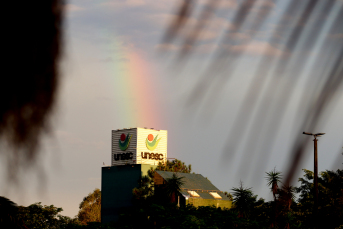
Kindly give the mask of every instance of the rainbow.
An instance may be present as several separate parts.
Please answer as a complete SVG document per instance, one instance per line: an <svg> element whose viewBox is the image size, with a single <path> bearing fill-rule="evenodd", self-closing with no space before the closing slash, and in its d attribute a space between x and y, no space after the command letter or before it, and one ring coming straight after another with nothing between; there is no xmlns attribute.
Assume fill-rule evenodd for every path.
<svg viewBox="0 0 343 229"><path fill-rule="evenodd" d="M155 71L152 65L146 61L147 59L143 52L133 47L125 47L120 43L113 43L111 50L114 50L112 54L112 70L111 77L113 77L114 87L114 96L116 100L117 112L115 118L120 120L121 126L120 128L136 127L161 128L163 118L161 114L161 107L158 103L159 94L158 89L158 82L156 82Z"/></svg>

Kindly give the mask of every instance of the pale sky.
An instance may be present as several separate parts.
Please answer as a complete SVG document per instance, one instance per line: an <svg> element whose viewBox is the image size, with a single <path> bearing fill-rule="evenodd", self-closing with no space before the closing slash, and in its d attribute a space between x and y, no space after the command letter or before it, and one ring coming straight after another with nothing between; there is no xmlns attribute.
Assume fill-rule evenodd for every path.
<svg viewBox="0 0 343 229"><path fill-rule="evenodd" d="M46 182L42 184L38 182L42 170L32 169L26 173L19 186L6 187L6 181L4 175L0 181L0 194L21 205L27 205L37 202L64 208L62 214L73 217L77 214L79 204L85 196L96 188L101 188L101 169L103 162L108 165L111 163L111 130L134 127L144 127L168 130L168 157L180 159L187 164L192 164L193 172L202 174L221 190L230 192L231 188L238 186L241 179L246 187L252 187L255 194L268 200L272 197L266 186L265 173L275 167L279 170L285 169L291 142L296 138L312 138L292 131L297 119L294 111L303 104L297 104L297 99L308 86L303 80L297 84L289 107L279 128L279 133L275 138L271 152L257 171L251 169L257 159L264 156L257 154L252 154L242 159L245 150L254 148L247 139L236 155L228 159L223 159L222 155L229 131L233 124L257 64L257 60L263 53L272 57L280 55L283 49L267 42L268 32L273 29L283 6L272 1L264 7L273 7L273 12L261 31L253 39L247 29L235 35L241 43L229 44L225 47L218 45L224 27L235 26L230 17L223 17L224 13L235 10L239 1L232 0L222 1L221 11L207 23L197 45L197 52L191 56L190 61L180 70L173 62L175 55L180 49L181 43L177 41L172 44L161 44L162 37L169 22L175 17L174 13L177 1L163 0L113 0L109 1L79 0L70 0L66 6L64 45L64 52L61 64L61 82L51 135L42 140L39 165L44 169ZM222 85L220 95L211 97L205 89L199 106L186 105L192 90L199 80L214 50L226 48L233 51L246 50L232 75L230 82ZM318 141L319 163L319 171L332 168L342 147L343 126L341 119L343 115L343 101L341 93L318 131L327 133ZM311 146L301 168L313 170L312 150ZM189 22L189 27L198 21L195 16ZM319 51L314 48L313 53L307 53L309 59ZM308 73L309 69L305 67L304 74ZM211 73L205 77L214 77ZM187 28L180 32L187 33ZM320 39L316 47L321 45Z"/></svg>

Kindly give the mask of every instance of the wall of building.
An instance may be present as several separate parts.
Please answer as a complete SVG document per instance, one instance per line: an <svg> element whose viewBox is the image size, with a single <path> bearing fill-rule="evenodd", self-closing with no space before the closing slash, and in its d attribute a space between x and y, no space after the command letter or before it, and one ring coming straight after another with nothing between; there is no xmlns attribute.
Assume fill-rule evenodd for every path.
<svg viewBox="0 0 343 229"><path fill-rule="evenodd" d="M137 128L132 128L130 129L116 130L112 130L112 155L111 162L112 166L117 165L133 164L137 164L137 155L136 151L137 147ZM125 151L120 150L119 146L119 142L120 136L123 134L132 136L131 139L130 143L128 147ZM122 154L125 153L132 153L132 159L122 160L116 160L114 159L114 155L118 154Z"/></svg>
<svg viewBox="0 0 343 229"><path fill-rule="evenodd" d="M211 199L193 198L189 198L186 200L186 204L191 204L195 206L195 207L204 206L212 206L224 208L231 208L232 206L232 201L215 199Z"/></svg>
<svg viewBox="0 0 343 229"><path fill-rule="evenodd" d="M137 163L145 164L158 165L159 162L165 162L167 158L167 142L168 138L167 131L165 130L156 130L141 128L137 128L137 136L138 134L137 143ZM150 133L151 134L155 137L154 138L158 135L158 139L160 139L160 140L155 150L151 151L146 147L146 139ZM142 153L150 153L161 154L163 158L163 160L152 160L147 158L147 159L142 158Z"/></svg>
<svg viewBox="0 0 343 229"><path fill-rule="evenodd" d="M138 181L141 176L147 175L147 171L152 167L154 168L157 166L149 165L134 164L130 165L126 165L107 167L102 167L102 179L101 190L102 194L101 213L101 223L107 223L111 221L116 221L118 218L120 209L124 207L128 207L132 206L132 192L133 188L138 187Z"/></svg>
<svg viewBox="0 0 343 229"><path fill-rule="evenodd" d="M165 162L167 158L167 140L168 136L166 130L158 130L143 128L132 128L128 129L112 130L112 154L111 165L113 166L117 165L136 164L143 164L158 165L159 162ZM120 139L122 134L126 136L131 136L131 139L127 149L121 150L119 146ZM158 142L155 149L149 150L146 143L147 139L150 134L159 141Z"/></svg>

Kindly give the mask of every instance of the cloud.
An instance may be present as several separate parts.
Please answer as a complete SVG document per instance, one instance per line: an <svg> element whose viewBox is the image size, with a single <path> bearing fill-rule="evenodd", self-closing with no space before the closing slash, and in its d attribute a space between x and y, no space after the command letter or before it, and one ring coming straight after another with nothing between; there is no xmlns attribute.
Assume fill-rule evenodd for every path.
<svg viewBox="0 0 343 229"><path fill-rule="evenodd" d="M180 47L173 44L159 44L155 46L155 49L159 51L176 51L180 50Z"/></svg>
<svg viewBox="0 0 343 229"><path fill-rule="evenodd" d="M276 5L274 1L275 0L263 0L261 1L262 0L258 1L257 2L255 6L261 8L274 8Z"/></svg>
<svg viewBox="0 0 343 229"><path fill-rule="evenodd" d="M70 11L68 12L73 12L85 10L86 9L79 6L72 4L66 4L64 7L67 12Z"/></svg>
<svg viewBox="0 0 343 229"><path fill-rule="evenodd" d="M119 9L126 8L145 7L149 9L159 10L163 10L170 11L171 7L172 7L173 1L165 0L161 0L157 1L153 0L111 0L113 1L104 2L99 5L106 6L108 6Z"/></svg>
<svg viewBox="0 0 343 229"><path fill-rule="evenodd" d="M127 0L126 3L127 5L133 7L146 5L147 4L146 1L142 0Z"/></svg>
<svg viewBox="0 0 343 229"><path fill-rule="evenodd" d="M98 59L100 63L101 62L105 63L118 62L122 62L120 63L126 62L130 62L130 59L122 57L121 58L117 58L113 59L112 57L106 57L108 58Z"/></svg>
<svg viewBox="0 0 343 229"><path fill-rule="evenodd" d="M196 49L197 52L205 54L212 53L217 50L219 46L217 45L219 44L210 43L212 44L202 44L197 46Z"/></svg>
<svg viewBox="0 0 343 229"><path fill-rule="evenodd" d="M218 17L212 17L211 19L207 20L201 20L197 18L193 17L189 17L185 25L186 28L190 28L195 26L199 23L202 23L206 28L214 30L221 30L226 27L231 26L231 24L226 18ZM164 14L158 14L150 15L149 17L151 21L152 22L161 26L165 26L167 22L168 24L176 19L179 16L172 14L166 13Z"/></svg>
<svg viewBox="0 0 343 229"><path fill-rule="evenodd" d="M235 52L243 52L247 54L254 55L259 55L276 56L280 56L283 54L282 51L273 46L266 42L258 41L254 41L252 42L247 44L241 45L231 46L231 50Z"/></svg>
<svg viewBox="0 0 343 229"><path fill-rule="evenodd" d="M221 9L219 10L226 9L232 9L237 7L237 0L222 0L218 2L217 9ZM210 2L212 2L212 0L199 0L198 3L202 5L209 5Z"/></svg>
<svg viewBox="0 0 343 229"><path fill-rule="evenodd" d="M101 62L108 63L113 61L114 60L110 57L107 58L98 60Z"/></svg>
<svg viewBox="0 0 343 229"><path fill-rule="evenodd" d="M96 97L96 100L102 101L106 101L111 102L115 100L109 97Z"/></svg>
<svg viewBox="0 0 343 229"><path fill-rule="evenodd" d="M343 39L343 34L337 33L339 34L331 34L327 37L330 39L337 40L341 39L339 40Z"/></svg>
<svg viewBox="0 0 343 229"><path fill-rule="evenodd" d="M222 31L227 28L232 26L230 22L227 19L218 17L211 18L210 20L200 20L193 17L187 18L187 22L178 32L179 37L183 39L187 38L194 39L201 41L209 41L218 38ZM178 16L170 14L156 14L149 16L151 23L158 25L161 29L165 28ZM199 24L202 24L203 28L198 34L192 30Z"/></svg>
<svg viewBox="0 0 343 229"><path fill-rule="evenodd" d="M126 58L122 57L124 58L119 58L115 61L118 62L130 62L130 59Z"/></svg>
<svg viewBox="0 0 343 229"><path fill-rule="evenodd" d="M262 55L273 56L280 56L283 54L282 50L277 48L273 46L267 42L261 41L251 41L250 43L251 38L249 34L243 33L233 33L229 35L231 39L239 41L240 44L236 45L232 45L221 43L223 44L219 44L215 42L194 45L193 47L188 47L189 49L193 49L196 53L201 54L206 54L213 53L219 50L226 50L229 52L242 52L248 55L253 55L258 56ZM160 44L155 46L155 48L161 51L181 51L181 45L175 44Z"/></svg>
<svg viewBox="0 0 343 229"><path fill-rule="evenodd" d="M220 49L224 49L229 50L229 46L227 45L219 45L215 43L209 43L207 44L202 44L191 47L186 45L185 49L191 50L191 48L198 54L207 54L212 53L218 50L220 46ZM155 46L155 48L159 51L163 51L167 52L174 51L180 51L182 47L180 46L182 45L168 44L160 44Z"/></svg>
<svg viewBox="0 0 343 229"><path fill-rule="evenodd" d="M234 33L230 33L226 36L231 40L237 41L237 40L241 42L245 42L251 39L251 36L247 33L240 32L236 32Z"/></svg>

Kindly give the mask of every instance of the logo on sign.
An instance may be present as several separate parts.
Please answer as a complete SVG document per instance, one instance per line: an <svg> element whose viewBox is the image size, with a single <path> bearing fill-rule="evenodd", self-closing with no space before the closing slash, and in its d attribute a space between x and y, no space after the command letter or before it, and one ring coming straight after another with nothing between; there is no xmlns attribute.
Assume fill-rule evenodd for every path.
<svg viewBox="0 0 343 229"><path fill-rule="evenodd" d="M129 133L127 136L123 133L120 138L119 141L119 148L123 151L125 151L128 147L129 146L132 135L130 137Z"/></svg>
<svg viewBox="0 0 343 229"><path fill-rule="evenodd" d="M158 136L158 135L154 138L152 134L149 134L147 138L146 139L146 144L147 148L151 151L155 150L155 148L156 148L158 144L161 139L162 138L158 139L157 140Z"/></svg>

